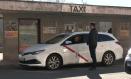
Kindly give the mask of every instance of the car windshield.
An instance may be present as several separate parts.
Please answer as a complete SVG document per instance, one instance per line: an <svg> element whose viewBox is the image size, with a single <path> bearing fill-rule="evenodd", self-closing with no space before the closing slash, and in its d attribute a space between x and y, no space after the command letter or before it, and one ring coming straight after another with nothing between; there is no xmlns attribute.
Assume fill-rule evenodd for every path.
<svg viewBox="0 0 131 79"><path fill-rule="evenodd" d="M45 44L53 44L57 43L61 41L65 38L69 36L69 34L60 34L62 35L58 35L46 41Z"/></svg>

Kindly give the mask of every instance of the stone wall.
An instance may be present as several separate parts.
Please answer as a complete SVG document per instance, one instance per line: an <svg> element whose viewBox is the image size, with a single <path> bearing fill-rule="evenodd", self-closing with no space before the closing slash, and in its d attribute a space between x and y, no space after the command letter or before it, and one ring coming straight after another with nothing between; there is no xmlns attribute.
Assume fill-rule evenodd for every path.
<svg viewBox="0 0 131 79"><path fill-rule="evenodd" d="M45 2L41 2L25 1L0 1L0 10L6 11L4 10L13 11L28 11L43 12L61 12L76 13L80 13L95 14L109 14L124 15L131 15L131 8L127 7L119 7L103 6L87 5L70 4L55 3Z"/></svg>

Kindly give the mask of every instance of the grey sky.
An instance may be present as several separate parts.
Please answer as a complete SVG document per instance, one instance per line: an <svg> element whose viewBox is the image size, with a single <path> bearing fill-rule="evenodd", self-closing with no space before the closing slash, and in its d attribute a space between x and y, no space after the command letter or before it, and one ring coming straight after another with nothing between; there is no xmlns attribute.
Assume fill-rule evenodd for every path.
<svg viewBox="0 0 131 79"><path fill-rule="evenodd" d="M95 5L101 5L114 6L120 6L131 7L131 0L83 0L83 2L88 4ZM62 0L60 1L65 1L65 3L73 3L82 4L82 0ZM51 1L52 2L57 0L34 0L37 1Z"/></svg>

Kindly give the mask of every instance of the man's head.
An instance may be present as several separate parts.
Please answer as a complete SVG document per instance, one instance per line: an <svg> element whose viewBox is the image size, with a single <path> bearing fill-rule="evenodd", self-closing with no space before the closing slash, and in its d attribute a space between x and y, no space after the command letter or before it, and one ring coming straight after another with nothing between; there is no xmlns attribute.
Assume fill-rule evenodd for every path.
<svg viewBox="0 0 131 79"><path fill-rule="evenodd" d="M74 39L75 42L80 42L81 38L80 36L76 36Z"/></svg>
<svg viewBox="0 0 131 79"><path fill-rule="evenodd" d="M96 28L95 23L90 23L90 29L92 29Z"/></svg>

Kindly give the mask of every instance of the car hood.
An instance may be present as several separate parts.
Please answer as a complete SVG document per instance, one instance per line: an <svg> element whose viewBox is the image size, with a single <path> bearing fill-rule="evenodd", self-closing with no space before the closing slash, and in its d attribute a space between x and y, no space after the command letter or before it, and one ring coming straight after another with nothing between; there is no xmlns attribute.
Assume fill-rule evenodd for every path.
<svg viewBox="0 0 131 79"><path fill-rule="evenodd" d="M49 44L37 44L32 46L28 48L27 47L24 51L23 49L23 53L33 52L36 51L45 50L46 48L47 47L51 45Z"/></svg>

